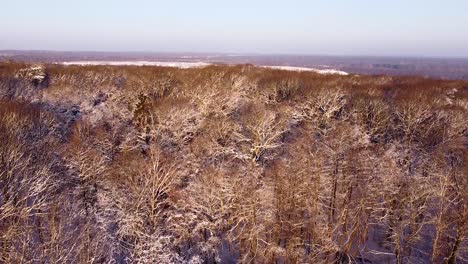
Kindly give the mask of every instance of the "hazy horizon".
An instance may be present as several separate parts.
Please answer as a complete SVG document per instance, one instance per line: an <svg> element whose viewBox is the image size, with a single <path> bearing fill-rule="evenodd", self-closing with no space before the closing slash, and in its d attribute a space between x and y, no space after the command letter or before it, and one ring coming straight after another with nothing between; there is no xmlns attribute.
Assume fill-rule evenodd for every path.
<svg viewBox="0 0 468 264"><path fill-rule="evenodd" d="M350 54L329 54L299 53L287 53L255 52L247 52L245 53L233 52L187 51L165 51L127 50L114 50L116 51L108 50L69 50L65 49L61 50L35 49L0 49L0 52L7 52L42 53L40 52L49 53L87 53L125 55L187 55L200 56L204 55L225 56L274 56L319 57L327 57L372 58L389 58L424 59L460 59L464 60L468 59L468 53L466 56L448 55L436 56L438 55L394 55Z"/></svg>
<svg viewBox="0 0 468 264"><path fill-rule="evenodd" d="M350 1L336 0L324 2L298 0L283 4L278 1L257 1L253 3L243 0L232 3L221 3L211 0L204 0L195 2L181 1L166 2L142 0L129 2L121 0L115 1L108 0L96 2L88 0L72 3L54 0L35 1L29 0L5 2L1 7L5 12L0 18L0 50L30 50L53 51L102 52L196 53L248 54L269 55L354 56L456 58L468 58L468 17L463 12L468 9L468 2L459 0L439 1L434 0L426 1L418 0L409 2L401 0L384 3L367 0Z"/></svg>

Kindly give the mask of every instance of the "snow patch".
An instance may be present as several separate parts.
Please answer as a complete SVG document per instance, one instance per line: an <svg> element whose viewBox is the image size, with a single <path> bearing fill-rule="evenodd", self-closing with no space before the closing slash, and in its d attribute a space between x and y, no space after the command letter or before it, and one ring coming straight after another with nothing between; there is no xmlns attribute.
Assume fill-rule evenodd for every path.
<svg viewBox="0 0 468 264"><path fill-rule="evenodd" d="M62 62L57 64L69 65L90 66L100 65L121 66L151 66L170 67L186 69L187 68L198 68L205 67L211 65L210 63L200 62L171 62L149 61L73 61L69 62Z"/></svg>
<svg viewBox="0 0 468 264"><path fill-rule="evenodd" d="M342 71L331 69L320 69L303 67L287 66L260 66L263 68L275 69L291 71L296 71L301 72L305 71L314 72L321 74L332 74L345 75L349 75L349 73Z"/></svg>

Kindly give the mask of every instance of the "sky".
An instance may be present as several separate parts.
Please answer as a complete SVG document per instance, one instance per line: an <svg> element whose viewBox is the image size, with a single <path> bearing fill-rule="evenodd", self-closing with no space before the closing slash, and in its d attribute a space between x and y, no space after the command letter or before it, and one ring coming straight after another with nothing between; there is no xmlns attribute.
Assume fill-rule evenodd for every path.
<svg viewBox="0 0 468 264"><path fill-rule="evenodd" d="M164 0L0 0L0 50L10 49L21 50L98 51L200 52L243 54L248 53L271 54L349 55L450 57L468 57L468 0L252 0Z"/></svg>

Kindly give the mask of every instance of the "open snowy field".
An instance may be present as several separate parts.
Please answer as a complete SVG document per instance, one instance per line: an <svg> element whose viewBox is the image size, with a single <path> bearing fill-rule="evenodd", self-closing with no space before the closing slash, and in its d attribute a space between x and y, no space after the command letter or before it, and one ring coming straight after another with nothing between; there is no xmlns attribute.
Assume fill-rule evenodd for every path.
<svg viewBox="0 0 468 264"><path fill-rule="evenodd" d="M158 66L162 67L187 68L196 68L205 67L211 65L210 63L200 62L170 62L148 61L72 61L70 62L61 62L58 64L69 65L79 65L83 66L94 65L100 65L123 66Z"/></svg>
<svg viewBox="0 0 468 264"><path fill-rule="evenodd" d="M172 62L150 61L72 61L68 62L61 62L58 64L69 65L79 65L83 66L96 65L126 66L151 66L170 67L186 69L189 68L200 68L208 66L214 64L206 62ZM315 72L321 74L327 74L350 75L346 72L332 69L321 69L304 67L284 66L261 66L259 67L274 69L293 71L306 71Z"/></svg>
<svg viewBox="0 0 468 264"><path fill-rule="evenodd" d="M342 71L331 69L320 69L303 67L285 66L262 66L260 67L266 68L283 70L296 71L308 71L315 72L321 74L332 74L345 75L349 75L349 73Z"/></svg>

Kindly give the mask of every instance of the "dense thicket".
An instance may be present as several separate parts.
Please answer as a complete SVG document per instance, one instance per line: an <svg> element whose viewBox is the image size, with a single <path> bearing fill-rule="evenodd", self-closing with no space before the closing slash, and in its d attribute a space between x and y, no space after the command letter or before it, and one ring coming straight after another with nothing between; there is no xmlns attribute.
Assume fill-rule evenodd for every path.
<svg viewBox="0 0 468 264"><path fill-rule="evenodd" d="M150 67L71 66L49 65L40 68L25 64L0 63L0 263L454 263L467 263L468 179L466 158L468 147L468 82L442 81L413 77L341 76L262 69L248 65L234 66L213 66L197 69L181 69Z"/></svg>

